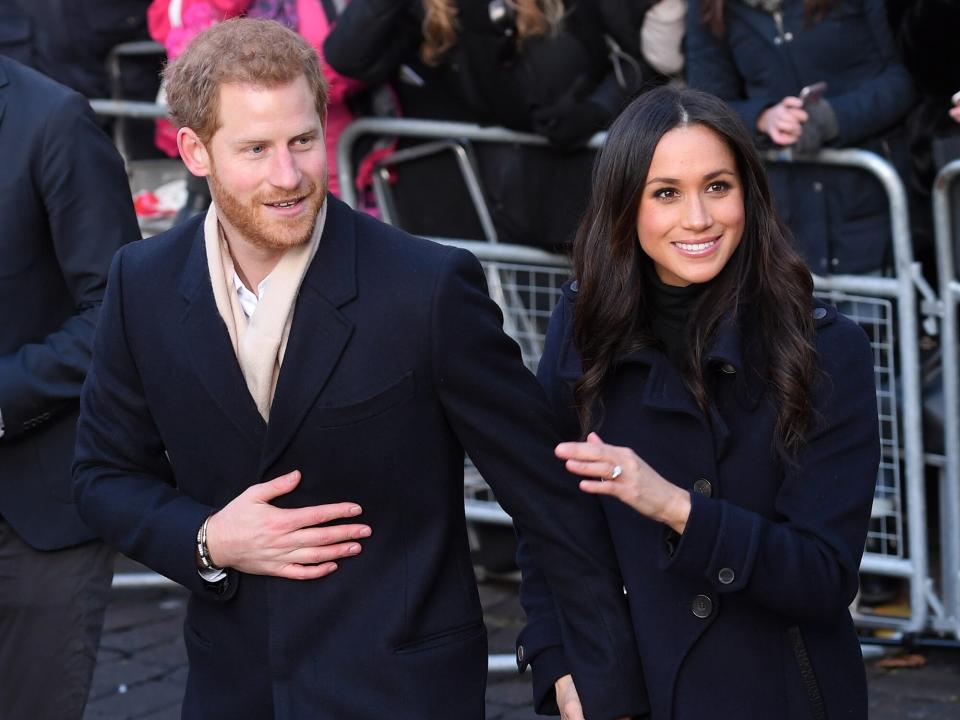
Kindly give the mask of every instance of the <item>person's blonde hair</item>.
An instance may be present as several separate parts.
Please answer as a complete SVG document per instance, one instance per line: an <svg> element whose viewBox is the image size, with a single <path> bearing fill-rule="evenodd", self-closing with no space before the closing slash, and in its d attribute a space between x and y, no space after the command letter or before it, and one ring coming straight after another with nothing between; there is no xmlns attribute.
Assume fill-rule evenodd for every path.
<svg viewBox="0 0 960 720"><path fill-rule="evenodd" d="M424 40L420 49L421 58L426 65L437 66L443 55L455 45L457 40L457 13L456 0L422 0L424 9L423 34ZM555 33L560 27L565 12L563 0L504 0L517 13L515 22L518 44L529 38Z"/></svg>
<svg viewBox="0 0 960 720"><path fill-rule="evenodd" d="M171 120L178 128L187 127L193 130L203 143L208 143L219 127L219 89L224 84L239 83L266 88L279 87L304 76L313 94L318 115L324 119L328 100L328 90L315 49L296 33L274 21L248 18L234 18L214 25L197 36L180 56L166 66L164 73L167 103Z"/></svg>

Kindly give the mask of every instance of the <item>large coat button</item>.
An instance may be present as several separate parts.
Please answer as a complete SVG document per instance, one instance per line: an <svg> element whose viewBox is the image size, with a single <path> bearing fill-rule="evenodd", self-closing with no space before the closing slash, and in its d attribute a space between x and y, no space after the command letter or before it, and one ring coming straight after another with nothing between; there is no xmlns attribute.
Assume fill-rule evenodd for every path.
<svg viewBox="0 0 960 720"><path fill-rule="evenodd" d="M525 655L525 653L523 645L518 645L516 653L518 663L523 663Z"/></svg>
<svg viewBox="0 0 960 720"><path fill-rule="evenodd" d="M701 594L695 597L692 602L692 611L695 616L702 619L706 618L712 613L712 600L706 595Z"/></svg>
<svg viewBox="0 0 960 720"><path fill-rule="evenodd" d="M827 309L820 307L813 310L813 318L816 320L821 320L825 318L827 314Z"/></svg>
<svg viewBox="0 0 960 720"><path fill-rule="evenodd" d="M721 584L727 585L732 584L735 578L735 572L730 568L722 568L718 574L718 579Z"/></svg>
<svg viewBox="0 0 960 720"><path fill-rule="evenodd" d="M730 363L723 363L720 368L723 373L728 374L735 374L736 368Z"/></svg>
<svg viewBox="0 0 960 720"><path fill-rule="evenodd" d="M710 481L705 478L701 477L694 482L693 488L694 492L703 496L710 497L712 496L712 485Z"/></svg>

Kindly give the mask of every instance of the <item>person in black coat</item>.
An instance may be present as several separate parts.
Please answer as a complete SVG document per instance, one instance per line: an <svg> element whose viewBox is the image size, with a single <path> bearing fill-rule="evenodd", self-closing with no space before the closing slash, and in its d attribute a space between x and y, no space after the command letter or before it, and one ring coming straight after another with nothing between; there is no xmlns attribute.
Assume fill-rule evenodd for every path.
<svg viewBox="0 0 960 720"><path fill-rule="evenodd" d="M735 108L749 132L767 147L803 156L824 147L868 149L891 162L903 174L908 163L902 123L915 98L913 84L895 49L882 0L690 0L687 31L687 73L690 86L721 96ZM879 182L856 169L800 165L770 168L770 178L778 208L806 262L818 274L875 272L891 266L891 232L885 192ZM819 102L800 99L803 89L824 81L827 86Z"/></svg>
<svg viewBox="0 0 960 720"><path fill-rule="evenodd" d="M0 172L0 380L0 679L0 718L81 718L85 705L110 586L113 554L81 519L71 499L70 472L81 385L88 366L111 256L124 244L140 238L123 162L107 136L98 128L88 102L78 94L9 58L0 57L0 145L5 151Z"/></svg>
<svg viewBox="0 0 960 720"><path fill-rule="evenodd" d="M324 44L325 58L336 71L371 85L394 80L403 114L409 117L497 125L545 136L552 145L546 149L478 144L473 149L499 241L553 247L571 242L588 190L592 151L576 151L595 133L604 129L631 97L656 75L639 60L639 29L649 2L635 4L618 1L564 3L560 0L460 0L450 3L433 0L352 0ZM400 165L396 190L399 225L418 234L483 239L452 158L432 158Z"/></svg>
<svg viewBox="0 0 960 720"><path fill-rule="evenodd" d="M181 153L191 172L209 179L214 201L209 212L115 255L78 423L74 488L82 516L117 548L191 590L184 633L189 663L183 718L349 720L483 718L487 661L486 631L470 559L463 505L463 465L465 449L508 508L529 527L538 558L555 584L569 643L582 651L573 666L592 716L604 720L644 712L645 696L627 680L640 670L619 574L599 505L577 489L550 451L558 439L544 395L504 331L498 307L487 295L481 264L468 252L410 237L344 205L326 193L323 124L327 94L317 55L301 36L269 20L231 19L202 32L167 70L166 88Z"/></svg>
<svg viewBox="0 0 960 720"><path fill-rule="evenodd" d="M635 100L612 126L596 167L594 192L574 248L575 281L569 283L551 321L539 375L567 439L555 449L570 471L585 478L580 489L601 496L629 599L643 670L654 720L685 720L704 717L755 719L866 718L866 676L848 605L855 595L879 460L872 352L863 330L813 297L810 273L791 246L774 210L763 167L737 115L718 98L696 91L661 87ZM517 643L521 669L533 664L535 701L542 712L560 709L567 720L583 718L568 668L572 655L559 632L551 594L524 540L517 554L523 573L521 600L529 620Z"/></svg>

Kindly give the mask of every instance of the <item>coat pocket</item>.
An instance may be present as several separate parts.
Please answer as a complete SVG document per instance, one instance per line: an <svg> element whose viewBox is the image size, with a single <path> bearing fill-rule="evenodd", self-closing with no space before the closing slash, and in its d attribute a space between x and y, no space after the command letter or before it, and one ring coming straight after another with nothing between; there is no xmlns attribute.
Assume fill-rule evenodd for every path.
<svg viewBox="0 0 960 720"><path fill-rule="evenodd" d="M383 389L374 391L367 397L359 401L344 405L319 406L315 408L309 422L315 427L334 427L354 424L374 417L412 398L415 391L414 371L409 371L396 382Z"/></svg>
<svg viewBox="0 0 960 720"><path fill-rule="evenodd" d="M477 622L428 635L402 644L394 648L394 653L398 655L414 653L433 649L456 643L475 639L485 632L483 620Z"/></svg>
<svg viewBox="0 0 960 720"><path fill-rule="evenodd" d="M812 720L826 720L827 716L824 702L819 683L810 659L806 644L799 626L792 626L787 629L787 636L793 651L794 656L798 666L803 686L810 706Z"/></svg>

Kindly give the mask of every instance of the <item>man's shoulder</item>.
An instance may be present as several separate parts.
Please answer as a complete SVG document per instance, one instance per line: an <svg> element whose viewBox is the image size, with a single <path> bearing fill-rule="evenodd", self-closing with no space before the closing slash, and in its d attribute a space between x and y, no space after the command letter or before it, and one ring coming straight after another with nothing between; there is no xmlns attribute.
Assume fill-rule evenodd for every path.
<svg viewBox="0 0 960 720"><path fill-rule="evenodd" d="M36 106L41 108L59 105L71 98L83 98L77 92L61 84L39 72L10 58L0 55L0 92L13 94L18 105Z"/></svg>
<svg viewBox="0 0 960 720"><path fill-rule="evenodd" d="M385 259L401 256L409 260L430 263L440 263L450 251L450 247L427 239L409 234L405 231L387 224L365 213L353 210L338 200L333 200L340 210L350 214L349 222L353 224L358 245L364 254L381 256ZM335 216L340 221L347 221L345 215L338 212Z"/></svg>
<svg viewBox="0 0 960 720"><path fill-rule="evenodd" d="M204 215L200 214L157 235L126 245L121 249L124 272L145 272L151 275L166 274L170 272L179 272L183 267L196 239L203 221Z"/></svg>

